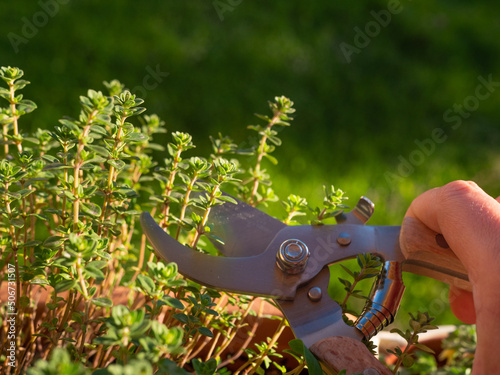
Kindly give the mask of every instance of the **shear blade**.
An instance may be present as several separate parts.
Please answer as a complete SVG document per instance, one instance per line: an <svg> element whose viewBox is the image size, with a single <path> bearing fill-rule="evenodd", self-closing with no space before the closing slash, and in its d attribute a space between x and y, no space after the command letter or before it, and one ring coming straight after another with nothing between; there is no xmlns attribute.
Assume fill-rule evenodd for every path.
<svg viewBox="0 0 500 375"><path fill-rule="evenodd" d="M213 207L208 221L214 224L214 228L212 234L222 239L223 243L213 241L216 248L224 255L230 257L248 257L257 255L262 253L276 236L286 225L280 221L249 205L233 197L231 198L238 202L235 204L229 202Z"/></svg>
<svg viewBox="0 0 500 375"><path fill-rule="evenodd" d="M164 261L176 263L181 274L187 278L209 287L231 292L276 298L291 299L295 294L296 286L293 280L289 280L284 277L283 273L279 271L275 265L275 256L270 257L266 252L253 257L219 257L201 253L185 246L169 235L158 225L148 212L143 212L140 219L144 233L157 253Z"/></svg>

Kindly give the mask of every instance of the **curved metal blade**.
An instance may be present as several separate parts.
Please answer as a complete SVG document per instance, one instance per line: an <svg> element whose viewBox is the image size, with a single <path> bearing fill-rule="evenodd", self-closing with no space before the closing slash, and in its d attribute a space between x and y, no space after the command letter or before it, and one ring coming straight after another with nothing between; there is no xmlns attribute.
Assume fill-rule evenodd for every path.
<svg viewBox="0 0 500 375"><path fill-rule="evenodd" d="M350 337L359 340L363 338L359 331L352 326L348 326L343 320L342 315L342 310L339 304L330 298L327 292L330 279L330 269L324 268L313 281L298 288L296 296L293 301L289 301L277 300L279 306L286 317L296 337L302 340L307 347L308 347L321 340L333 336L339 336ZM314 299L309 298L309 293L312 288L316 288L321 294L320 298Z"/></svg>
<svg viewBox="0 0 500 375"><path fill-rule="evenodd" d="M216 289L239 293L287 299L293 299L300 277L288 277L276 267L275 252L269 251L253 257L220 257L204 254L184 246L165 232L155 221L148 212L143 212L140 219L143 231L158 255L166 261L177 263L180 274L196 282Z"/></svg>
<svg viewBox="0 0 500 375"><path fill-rule="evenodd" d="M245 257L254 256L264 252L274 238L286 225L280 221L249 205L239 200L232 197L238 202L235 204L229 202L213 207L209 218L209 222L213 223L214 227L212 233L223 240L223 244L216 242L213 243L223 255L231 257Z"/></svg>

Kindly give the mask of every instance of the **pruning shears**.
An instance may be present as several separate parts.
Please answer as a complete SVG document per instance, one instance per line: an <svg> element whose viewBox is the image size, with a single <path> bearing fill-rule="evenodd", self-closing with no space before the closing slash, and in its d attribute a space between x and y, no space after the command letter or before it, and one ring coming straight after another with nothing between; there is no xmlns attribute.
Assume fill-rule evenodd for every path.
<svg viewBox="0 0 500 375"><path fill-rule="evenodd" d="M378 226L364 225L374 213L374 205L368 198L362 197L353 209L336 217L337 225L287 225L259 210L238 200L214 207L211 216L217 236L224 241L213 243L224 256L214 256L195 251L183 245L165 232L147 212L142 213L141 220L143 231L157 254L166 261L177 263L180 274L198 283L216 289L235 293L268 297L273 298L282 311L294 333L319 359L325 371L334 374L347 366L348 374L352 372L363 372L383 375L390 372L366 349L362 359L352 352L359 349L362 340L368 340L394 321L405 287L402 276L403 271L428 276L465 289L470 289L467 272L446 242L442 235L434 232L415 219L406 217L401 226ZM367 253L378 256L383 262L381 273L373 287L363 312L352 327L344 322L340 305L328 296L327 290L330 280L329 265ZM352 361L345 361L346 357L356 359Z"/></svg>

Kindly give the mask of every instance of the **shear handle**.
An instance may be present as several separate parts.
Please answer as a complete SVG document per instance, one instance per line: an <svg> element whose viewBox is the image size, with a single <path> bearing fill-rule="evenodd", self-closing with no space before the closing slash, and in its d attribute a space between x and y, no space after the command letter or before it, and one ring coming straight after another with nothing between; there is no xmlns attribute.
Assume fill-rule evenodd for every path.
<svg viewBox="0 0 500 375"><path fill-rule="evenodd" d="M450 248L442 235L433 231L416 218L409 217L404 219L401 230L400 237L400 244L401 250L406 259L402 270L433 278L461 288L470 291L472 290L465 267Z"/></svg>
<svg viewBox="0 0 500 375"><path fill-rule="evenodd" d="M376 358L361 341L348 337L335 336L324 339L314 344L310 349L313 354L318 358L322 367L324 373L328 375L336 375L342 370L346 370L346 375L358 374L375 375L393 375L393 373Z"/></svg>

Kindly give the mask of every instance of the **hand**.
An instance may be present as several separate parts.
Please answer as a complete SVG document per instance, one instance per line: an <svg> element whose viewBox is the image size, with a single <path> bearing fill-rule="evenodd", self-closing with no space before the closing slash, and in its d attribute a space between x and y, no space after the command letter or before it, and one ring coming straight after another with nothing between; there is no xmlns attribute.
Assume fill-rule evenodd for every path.
<svg viewBox="0 0 500 375"><path fill-rule="evenodd" d="M473 375L498 373L497 357L500 344L500 199L495 200L473 182L455 181L444 186L427 191L414 200L407 211L406 216L416 218L435 232L441 233L467 270L472 287L472 293L450 286L450 305L456 317L468 324L476 323L478 335L476 353L473 369Z"/></svg>

